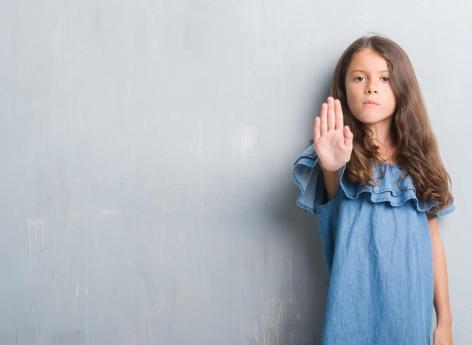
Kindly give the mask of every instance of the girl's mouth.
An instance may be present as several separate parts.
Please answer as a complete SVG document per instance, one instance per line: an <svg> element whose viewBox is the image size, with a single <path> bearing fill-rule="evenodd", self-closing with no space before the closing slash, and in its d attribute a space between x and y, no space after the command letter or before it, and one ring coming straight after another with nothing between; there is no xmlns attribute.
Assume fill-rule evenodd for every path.
<svg viewBox="0 0 472 345"><path fill-rule="evenodd" d="M367 101L369 102L365 102L362 104L366 107L374 107L380 105L372 101Z"/></svg>

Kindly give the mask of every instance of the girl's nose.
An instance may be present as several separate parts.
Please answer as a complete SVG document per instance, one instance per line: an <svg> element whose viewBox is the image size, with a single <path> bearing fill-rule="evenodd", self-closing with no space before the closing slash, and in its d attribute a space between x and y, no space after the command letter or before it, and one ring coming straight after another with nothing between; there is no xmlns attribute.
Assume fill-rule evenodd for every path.
<svg viewBox="0 0 472 345"><path fill-rule="evenodd" d="M367 94L376 93L378 93L378 86L375 81L376 80L370 80L366 85L366 90Z"/></svg>
<svg viewBox="0 0 472 345"><path fill-rule="evenodd" d="M372 85L368 85L366 88L366 90L367 94L376 93L378 93L377 88Z"/></svg>

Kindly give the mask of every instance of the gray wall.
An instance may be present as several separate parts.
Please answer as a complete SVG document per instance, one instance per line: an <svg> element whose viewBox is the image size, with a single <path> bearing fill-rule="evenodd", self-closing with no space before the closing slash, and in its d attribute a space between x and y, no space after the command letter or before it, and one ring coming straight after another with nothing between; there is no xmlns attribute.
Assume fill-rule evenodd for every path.
<svg viewBox="0 0 472 345"><path fill-rule="evenodd" d="M0 252L1 258L0 311L0 344L202 344L294 344L319 344L328 277L313 219L295 206L296 188L290 181L292 162L310 140L312 120L326 94L336 59L352 40L369 32L384 33L403 46L414 63L447 167L453 180L456 211L442 221L441 230L447 255L455 345L472 344L472 278L469 218L472 165L467 151L472 145L470 133L472 115L468 106L472 81L470 65L471 2L393 2L233 1L0 1L0 149L3 167L0 171Z"/></svg>

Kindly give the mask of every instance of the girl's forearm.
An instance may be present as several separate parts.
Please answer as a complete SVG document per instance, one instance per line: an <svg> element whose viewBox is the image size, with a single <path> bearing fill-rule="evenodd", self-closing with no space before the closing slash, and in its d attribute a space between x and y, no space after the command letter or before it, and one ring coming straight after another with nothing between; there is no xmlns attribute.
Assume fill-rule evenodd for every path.
<svg viewBox="0 0 472 345"><path fill-rule="evenodd" d="M439 227L437 218L432 218L429 222L431 236L434 272L434 305L436 312L437 323L439 324L452 325L452 316L450 308L448 287L447 270L444 247L439 232Z"/></svg>
<svg viewBox="0 0 472 345"><path fill-rule="evenodd" d="M339 186L341 169L337 171L331 171L327 170L322 166L320 161L320 167L322 172L323 180L323 181L328 198L328 199L332 199L336 193Z"/></svg>

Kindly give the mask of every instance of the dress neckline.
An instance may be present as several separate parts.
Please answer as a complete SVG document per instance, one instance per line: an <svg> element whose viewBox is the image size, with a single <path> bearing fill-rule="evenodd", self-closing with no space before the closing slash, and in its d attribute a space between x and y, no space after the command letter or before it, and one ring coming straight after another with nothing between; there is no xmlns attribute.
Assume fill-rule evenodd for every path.
<svg viewBox="0 0 472 345"><path fill-rule="evenodd" d="M395 162L378 162L375 164L379 165L394 166L399 166L399 164Z"/></svg>

